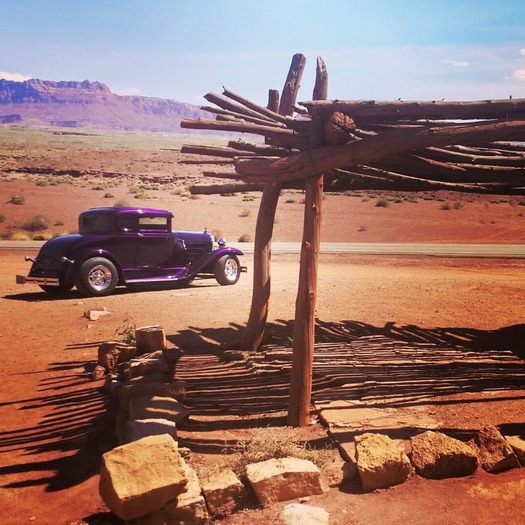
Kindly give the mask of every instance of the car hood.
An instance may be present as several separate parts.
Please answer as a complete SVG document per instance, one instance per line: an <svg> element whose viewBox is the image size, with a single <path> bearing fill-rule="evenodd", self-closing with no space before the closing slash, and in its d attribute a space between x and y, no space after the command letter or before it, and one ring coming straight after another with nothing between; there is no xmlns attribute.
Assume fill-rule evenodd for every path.
<svg viewBox="0 0 525 525"><path fill-rule="evenodd" d="M39 256L45 255L48 256L67 256L67 253L70 247L77 243L81 238L82 240L82 235L78 234L72 234L68 235L56 237L46 242L42 247L40 251Z"/></svg>

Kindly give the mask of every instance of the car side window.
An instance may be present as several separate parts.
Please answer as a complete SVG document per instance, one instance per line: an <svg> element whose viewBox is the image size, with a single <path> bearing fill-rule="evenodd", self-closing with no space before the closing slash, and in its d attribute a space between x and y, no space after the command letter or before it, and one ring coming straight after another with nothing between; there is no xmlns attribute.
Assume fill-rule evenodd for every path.
<svg viewBox="0 0 525 525"><path fill-rule="evenodd" d="M118 227L120 231L128 232L137 230L137 221L136 217L128 215L123 215L125 216L120 216L118 219Z"/></svg>
<svg viewBox="0 0 525 525"><path fill-rule="evenodd" d="M169 218L160 216L145 216L139 218L139 231L160 231L165 232L169 231Z"/></svg>

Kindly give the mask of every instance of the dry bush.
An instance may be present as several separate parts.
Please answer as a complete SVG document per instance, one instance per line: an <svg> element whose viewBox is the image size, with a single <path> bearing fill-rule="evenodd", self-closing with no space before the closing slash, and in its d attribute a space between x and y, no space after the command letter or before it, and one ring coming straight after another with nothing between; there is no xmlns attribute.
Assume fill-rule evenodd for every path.
<svg viewBox="0 0 525 525"><path fill-rule="evenodd" d="M256 428L250 439L243 439L238 442L236 453L232 455L232 459L229 463L233 471L239 476L245 475L247 465L263 461L274 458L280 458L291 457L310 460L322 470L331 460L331 452L327 449L317 450L309 447L308 443L300 440L300 429L289 427L281 428Z"/></svg>

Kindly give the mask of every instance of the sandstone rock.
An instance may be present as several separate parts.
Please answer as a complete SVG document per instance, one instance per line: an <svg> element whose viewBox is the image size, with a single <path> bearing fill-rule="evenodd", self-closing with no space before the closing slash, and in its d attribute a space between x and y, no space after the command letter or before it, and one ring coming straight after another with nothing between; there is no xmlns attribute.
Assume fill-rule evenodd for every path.
<svg viewBox="0 0 525 525"><path fill-rule="evenodd" d="M162 327L157 325L140 327L135 330L135 336L137 347L137 353L138 355L159 350L166 348L166 338L165 333Z"/></svg>
<svg viewBox="0 0 525 525"><path fill-rule="evenodd" d="M169 383L165 382L149 381L137 381L135 382L129 382L120 389L119 394L119 406L121 411L127 412L129 404L129 400L133 397L142 396L150 396L171 397L183 403L185 396L185 383L181 381L173 381Z"/></svg>
<svg viewBox="0 0 525 525"><path fill-rule="evenodd" d="M164 509L167 525L177 525L181 524L188 525L204 525L210 518L197 476L194 470L183 460L183 466L188 482L186 490L177 497L177 499L169 502Z"/></svg>
<svg viewBox="0 0 525 525"><path fill-rule="evenodd" d="M412 463L420 475L427 478L438 479L467 476L474 473L478 466L478 457L474 450L466 444L458 440L441 433L431 431L427 431L412 438L411 442L412 446L412 451L411 455Z"/></svg>
<svg viewBox="0 0 525 525"><path fill-rule="evenodd" d="M128 443L141 439L148 436L166 434L170 436L176 441L177 431L176 425L174 422L164 419L155 419L151 418L149 419L143 419L137 420L131 419L127 421L125 442Z"/></svg>
<svg viewBox="0 0 525 525"><path fill-rule="evenodd" d="M183 461L178 452L176 443L169 435L147 437L135 442L118 447L104 454L102 458L99 487L101 497L107 506L118 516L124 520L129 520L151 513L164 507L167 503L180 495L186 488L188 480Z"/></svg>
<svg viewBox="0 0 525 525"><path fill-rule="evenodd" d="M521 466L525 466L525 439L523 439L519 436L505 436L506 441L508 442L519 461Z"/></svg>
<svg viewBox="0 0 525 525"><path fill-rule="evenodd" d="M188 418L190 413L181 403L171 397L153 396L136 396L129 399L128 410L129 418L138 420L154 418L159 419L165 419L178 424Z"/></svg>
<svg viewBox="0 0 525 525"><path fill-rule="evenodd" d="M117 341L109 341L101 344L98 349L98 364L105 368L110 374L116 371L118 365L131 359L135 356L136 350L134 346L125 344Z"/></svg>
<svg viewBox="0 0 525 525"><path fill-rule="evenodd" d="M311 461L289 457L278 459L272 459L247 466L247 478L255 493L259 502L264 505L312 495L322 494L323 490L320 479L320 471Z"/></svg>
<svg viewBox="0 0 525 525"><path fill-rule="evenodd" d="M160 374L167 380L169 380L169 367L167 361L163 358L151 358L147 359L141 358L137 358L129 361L126 373L127 378L132 378L154 374Z"/></svg>
<svg viewBox="0 0 525 525"><path fill-rule="evenodd" d="M407 480L411 474L412 468L409 460L406 454L400 450L394 442L388 436L374 433L365 433L355 438L356 444L356 450L357 468L362 484L363 490L366 492L380 488L384 488L401 483Z"/></svg>
<svg viewBox="0 0 525 525"><path fill-rule="evenodd" d="M98 309L94 309L86 310L84 313L84 317L85 317L91 321L96 321L105 316L111 314L105 307L104 308Z"/></svg>
<svg viewBox="0 0 525 525"><path fill-rule="evenodd" d="M92 372L91 376L93 380L99 380L105 377L106 373L107 373L106 369L102 366L97 364Z"/></svg>
<svg viewBox="0 0 525 525"><path fill-rule="evenodd" d="M330 517L328 512L322 508L309 506L298 503L293 503L286 506L280 514L278 523L281 525L328 525L330 521Z"/></svg>
<svg viewBox="0 0 525 525"><path fill-rule="evenodd" d="M232 470L228 469L223 469L211 475L201 477L201 485L205 500L209 511L212 516L223 515L230 513L233 509L238 501L242 498L244 491L244 486Z"/></svg>
<svg viewBox="0 0 525 525"><path fill-rule="evenodd" d="M357 474L357 470L356 463L342 460L334 460L324 468L322 472L322 477L326 482L329 487L337 487L344 483L354 479Z"/></svg>
<svg viewBox="0 0 525 525"><path fill-rule="evenodd" d="M511 447L503 437L496 427L490 426L486 426L480 430L475 438L467 443L477 452L482 468L487 471L493 473L521 466Z"/></svg>

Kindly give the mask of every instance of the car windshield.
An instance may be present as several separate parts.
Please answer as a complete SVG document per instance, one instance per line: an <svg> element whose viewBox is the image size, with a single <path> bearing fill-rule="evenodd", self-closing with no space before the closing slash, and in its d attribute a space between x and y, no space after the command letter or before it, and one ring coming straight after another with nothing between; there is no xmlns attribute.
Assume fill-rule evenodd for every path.
<svg viewBox="0 0 525 525"><path fill-rule="evenodd" d="M111 228L112 222L110 216L105 214L93 214L91 215L84 215L80 216L79 221L79 232L82 234L91 234L95 233L100 234L104 234L111 233Z"/></svg>

